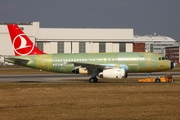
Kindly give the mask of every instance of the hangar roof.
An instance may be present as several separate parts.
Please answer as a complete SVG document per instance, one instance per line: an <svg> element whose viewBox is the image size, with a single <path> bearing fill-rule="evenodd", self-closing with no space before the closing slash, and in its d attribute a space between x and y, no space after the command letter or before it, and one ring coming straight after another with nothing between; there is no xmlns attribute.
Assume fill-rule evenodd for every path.
<svg viewBox="0 0 180 120"><path fill-rule="evenodd" d="M162 36L158 35L159 36L148 35L142 36L134 35L134 41L144 41L148 42L153 41L158 41L171 42L175 42L175 40L171 38L166 36Z"/></svg>

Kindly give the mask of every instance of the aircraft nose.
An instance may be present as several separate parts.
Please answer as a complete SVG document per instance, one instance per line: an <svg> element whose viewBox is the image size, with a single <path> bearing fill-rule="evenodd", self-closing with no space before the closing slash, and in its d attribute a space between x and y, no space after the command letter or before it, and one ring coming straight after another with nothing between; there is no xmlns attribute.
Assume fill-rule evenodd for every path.
<svg viewBox="0 0 180 120"><path fill-rule="evenodd" d="M171 61L170 64L171 69L173 69L176 65L177 64Z"/></svg>

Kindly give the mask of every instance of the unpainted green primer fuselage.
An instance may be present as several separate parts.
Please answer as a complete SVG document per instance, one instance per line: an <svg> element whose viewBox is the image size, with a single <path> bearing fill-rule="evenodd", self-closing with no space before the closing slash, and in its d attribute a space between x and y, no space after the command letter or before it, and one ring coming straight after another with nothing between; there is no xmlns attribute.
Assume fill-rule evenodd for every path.
<svg viewBox="0 0 180 120"><path fill-rule="evenodd" d="M73 72L71 71L80 66L76 66L71 62L85 63L99 65L101 65L119 67L122 65L126 65L128 68L128 73L145 72L154 72L163 71L171 69L171 61L164 59L163 58L160 54L153 53L137 52L132 52L128 53L82 53L62 54L47 54L37 55L19 56L15 56L10 58L21 59L13 61L11 60L5 60L8 62L33 68L44 70L55 72L66 73L71 73ZM21 60L28 60L28 62L22 61Z"/></svg>

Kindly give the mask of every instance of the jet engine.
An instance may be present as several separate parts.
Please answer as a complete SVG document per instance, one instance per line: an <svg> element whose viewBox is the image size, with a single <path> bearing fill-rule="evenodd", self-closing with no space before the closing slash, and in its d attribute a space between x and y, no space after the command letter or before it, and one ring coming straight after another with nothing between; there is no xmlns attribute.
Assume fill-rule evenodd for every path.
<svg viewBox="0 0 180 120"><path fill-rule="evenodd" d="M120 78L125 77L126 73L126 71L124 69L120 68L114 68L112 69L107 69L102 71L104 72L100 72L98 76L100 78L110 78L113 79L111 78L122 79Z"/></svg>

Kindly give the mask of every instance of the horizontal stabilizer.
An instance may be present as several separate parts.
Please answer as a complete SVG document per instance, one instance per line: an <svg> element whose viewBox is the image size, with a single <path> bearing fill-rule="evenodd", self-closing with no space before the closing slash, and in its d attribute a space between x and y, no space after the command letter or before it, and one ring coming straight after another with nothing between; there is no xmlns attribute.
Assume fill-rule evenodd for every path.
<svg viewBox="0 0 180 120"><path fill-rule="evenodd" d="M12 58L8 57L10 58L5 58L5 61L8 62L15 64L17 64L26 65L30 60L18 58Z"/></svg>

